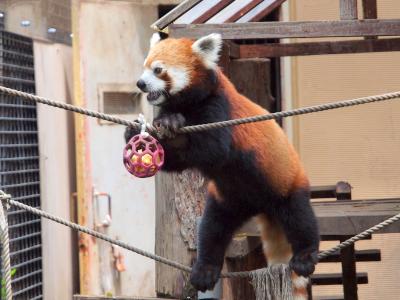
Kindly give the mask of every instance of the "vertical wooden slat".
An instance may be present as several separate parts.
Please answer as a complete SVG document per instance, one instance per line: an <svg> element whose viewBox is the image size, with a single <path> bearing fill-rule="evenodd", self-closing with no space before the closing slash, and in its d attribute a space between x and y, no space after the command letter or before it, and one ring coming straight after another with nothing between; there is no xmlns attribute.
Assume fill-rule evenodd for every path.
<svg viewBox="0 0 400 300"><path fill-rule="evenodd" d="M356 20L358 15L357 12L357 0L340 0L340 18L343 20Z"/></svg>
<svg viewBox="0 0 400 300"><path fill-rule="evenodd" d="M364 0L362 1L363 11L363 18L366 19L377 19L377 0ZM370 36L372 37L366 37L363 39L376 39L379 37L375 36Z"/></svg>
<svg viewBox="0 0 400 300"><path fill-rule="evenodd" d="M362 1L363 11L363 18L366 19L376 19L377 17L377 0L364 0Z"/></svg>
<svg viewBox="0 0 400 300"><path fill-rule="evenodd" d="M341 264L342 268L342 277L344 297L345 300L358 300L357 282L356 261L355 252L355 248L354 244L340 251ZM339 181L336 186L336 196L338 201L348 200L352 200L351 190L351 186L348 182ZM344 236L339 240L342 242L349 238L348 236Z"/></svg>
<svg viewBox="0 0 400 300"><path fill-rule="evenodd" d="M344 296L344 300L358 300L357 282L356 265L355 254L355 250L354 245L352 245L346 248L345 248L340 251L342 270L343 286ZM344 237L339 241L342 242L349 237Z"/></svg>

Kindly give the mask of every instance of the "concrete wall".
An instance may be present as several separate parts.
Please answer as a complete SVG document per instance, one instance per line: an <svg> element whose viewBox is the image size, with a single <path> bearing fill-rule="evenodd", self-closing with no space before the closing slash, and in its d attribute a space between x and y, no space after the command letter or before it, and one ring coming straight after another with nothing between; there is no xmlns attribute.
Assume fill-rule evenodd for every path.
<svg viewBox="0 0 400 300"><path fill-rule="evenodd" d="M43 105L38 105L38 117L41 185L41 207L46 211L69 220L74 219L72 194L75 190L74 153L74 141L72 115L68 112ZM43 218L42 223L42 231L43 283L43 294L45 299L70 300L77 287L77 267L76 244L76 233L65 227ZM37 95L61 101L70 102L72 93L72 52L71 47L58 44L45 43L36 41L34 45L36 89Z"/></svg>
<svg viewBox="0 0 400 300"><path fill-rule="evenodd" d="M89 1L79 1L78 32L74 32L75 46L79 54L77 57L80 71L76 80L80 81L82 100L88 108L95 110L101 109L99 96L104 88L124 89L129 92L135 90L135 83L142 71L143 62L148 49L151 33L149 25L158 18L157 5L140 5L126 1ZM122 163L123 135L124 127L105 123L92 119L86 119L85 131L86 167L85 172L89 173L87 186L92 185L96 190L109 193L112 198L113 221L107 230L107 234L154 253L155 223L155 211L154 178L144 179L136 179L126 171ZM123 250L126 272L115 272L109 276L103 271L109 267L109 258L103 254L109 253L108 246L97 242L87 249L91 259L85 266L90 271L81 278L85 283L85 292L92 294L103 294L109 291L115 294L131 296L155 296L155 265L153 261ZM143 98L139 111L144 111L151 121L152 111ZM128 119L136 117L134 111L122 116ZM94 209L89 207L87 218L93 218ZM92 199L84 199L90 205Z"/></svg>
<svg viewBox="0 0 400 300"><path fill-rule="evenodd" d="M400 101L390 101L384 103L367 105L341 110L325 112L293 118L294 125L293 129L294 139L310 176L312 185L329 185L341 180L349 181L353 187L354 199L400 197L400 137L398 129L400 125ZM299 107L399 90L400 84L400 52L387 53L317 56L293 58L290 71L292 82L290 87L293 92L293 107ZM382 262L358 263L358 271L369 271L369 285L359 285L360 299L384 299L391 300L398 299L399 286L397 282L400 275L400 260L397 253L400 246L400 234L374 235L373 240L357 243L356 249L382 248ZM323 0L298 0L290 2L291 20L337 20L339 16L339 1ZM396 0L378 1L378 14L380 18L400 18L400 2ZM315 294L337 295L341 293L340 287L315 288ZM340 266L331 264L327 270L331 271L340 270ZM324 249L334 244L323 243Z"/></svg>
<svg viewBox="0 0 400 300"><path fill-rule="evenodd" d="M6 14L6 19L5 30L10 31L38 39L42 39L60 42L67 44L71 44L71 0L9 0L7 1L3 0L2 6ZM21 21L28 21L30 22L29 26L21 26ZM48 28L54 28L57 32L48 32Z"/></svg>

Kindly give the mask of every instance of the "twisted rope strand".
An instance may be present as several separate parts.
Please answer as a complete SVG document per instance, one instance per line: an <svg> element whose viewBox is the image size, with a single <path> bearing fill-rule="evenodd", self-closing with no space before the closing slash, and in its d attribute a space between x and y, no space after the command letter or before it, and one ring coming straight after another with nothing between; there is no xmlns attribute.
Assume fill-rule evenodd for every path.
<svg viewBox="0 0 400 300"><path fill-rule="evenodd" d="M7 218L6 202L2 202L0 205L0 230L1 256L2 278L5 284L5 291L6 295L5 300L12 300L12 296L11 273L10 257L9 240L9 234L8 230L9 230ZM9 198L9 195L6 195L4 192L0 191L0 197Z"/></svg>
<svg viewBox="0 0 400 300"><path fill-rule="evenodd" d="M378 95L359 98L351 100L347 100L312 106L279 112L243 118L212 123L189 126L181 128L177 133L184 133L200 131L238 125L247 123L265 121L275 119L279 119L287 117L306 114L347 107L359 105L376 102L384 101L397 98L400 98L400 91L395 92Z"/></svg>
<svg viewBox="0 0 400 300"><path fill-rule="evenodd" d="M341 108L370 103L384 101L397 98L400 98L400 91L395 92L359 98L351 100L347 100L312 106L285 111L237 119L218 122L182 127L175 133L190 133L207 130L243 124L247 123L264 121L311 113ZM134 121L130 121L110 115L64 103L37 96L1 86L0 87L0 92L24 98L31 101L48 105L74 112L126 126L131 126L140 129L140 124ZM153 126L149 125L148 129L151 133L156 135L159 130Z"/></svg>
<svg viewBox="0 0 400 300"><path fill-rule="evenodd" d="M191 272L191 268L182 264L140 249L123 242L111 238L106 235L71 222L43 211L24 204L10 199L10 196L0 192L0 200L4 203L20 208L34 214L48 219L76 230L93 236L100 239L119 246L123 248L175 268L187 272ZM355 236L328 250L321 252L318 256L319 259L326 257L337 251L346 247L384 228L395 222L400 220L400 213L370 228ZM220 274L222 278L245 278L264 269L258 269L258 270L239 272L229 272Z"/></svg>

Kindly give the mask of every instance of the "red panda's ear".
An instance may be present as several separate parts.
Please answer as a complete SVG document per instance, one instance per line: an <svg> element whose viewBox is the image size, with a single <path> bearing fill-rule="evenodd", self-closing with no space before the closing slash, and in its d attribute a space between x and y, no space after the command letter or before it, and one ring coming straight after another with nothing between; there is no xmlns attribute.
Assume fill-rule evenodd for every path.
<svg viewBox="0 0 400 300"><path fill-rule="evenodd" d="M219 58L219 53L221 49L222 45L222 39L220 34L214 33L207 36L201 38L197 40L193 43L192 48L193 52L197 53L203 60L206 66L211 69L215 68Z"/></svg>
<svg viewBox="0 0 400 300"><path fill-rule="evenodd" d="M168 37L168 35L162 32L157 32L153 34L150 40L150 48L151 48L159 42L159 41L164 39Z"/></svg>

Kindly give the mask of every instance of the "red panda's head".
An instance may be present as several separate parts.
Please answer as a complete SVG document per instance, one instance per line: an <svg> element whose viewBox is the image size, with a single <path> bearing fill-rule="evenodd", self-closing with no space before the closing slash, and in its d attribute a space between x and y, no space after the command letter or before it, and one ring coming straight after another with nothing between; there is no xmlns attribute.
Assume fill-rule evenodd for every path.
<svg viewBox="0 0 400 300"><path fill-rule="evenodd" d="M147 98L151 105L162 105L173 102L182 102L184 98L203 97L213 89L215 89L217 63L219 58L219 54L222 44L222 40L220 34L211 34L194 41L185 38L177 39L170 38L162 40L159 33L155 33L152 37L150 43L150 51L144 63L144 71L136 85L144 92L148 93Z"/></svg>

